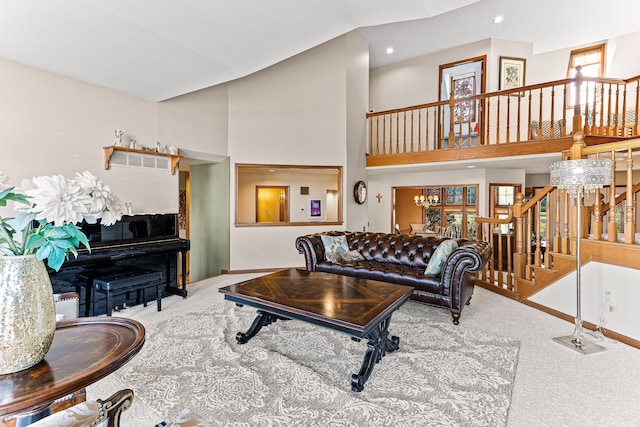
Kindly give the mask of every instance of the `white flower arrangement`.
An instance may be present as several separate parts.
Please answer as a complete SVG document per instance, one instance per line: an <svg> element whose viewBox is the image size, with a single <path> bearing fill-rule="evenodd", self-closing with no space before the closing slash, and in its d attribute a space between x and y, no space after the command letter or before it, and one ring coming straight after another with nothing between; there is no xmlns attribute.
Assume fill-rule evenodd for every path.
<svg viewBox="0 0 640 427"><path fill-rule="evenodd" d="M112 225L121 218L125 211L124 205L111 191L109 187L89 172L77 173L75 178L68 179L61 175L35 177L30 180L23 180L21 189L8 185L8 176L0 171L0 206L6 206L8 200L15 203L14 209L21 214L13 218L0 218L0 255L15 256L35 254L39 260L47 259L48 266L58 272L70 252L77 256L77 248L81 245L90 250L88 239L78 226L83 220L89 223L95 223L100 218L103 225Z"/></svg>

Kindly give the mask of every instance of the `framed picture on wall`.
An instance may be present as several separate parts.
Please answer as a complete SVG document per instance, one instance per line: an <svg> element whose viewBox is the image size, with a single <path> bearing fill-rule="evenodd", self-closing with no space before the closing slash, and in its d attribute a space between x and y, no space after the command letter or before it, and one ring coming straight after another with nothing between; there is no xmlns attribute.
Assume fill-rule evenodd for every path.
<svg viewBox="0 0 640 427"><path fill-rule="evenodd" d="M324 202L322 198L309 198L309 206L308 211L310 220L320 220L324 219L324 208L323 204Z"/></svg>
<svg viewBox="0 0 640 427"><path fill-rule="evenodd" d="M526 59L524 58L519 58L500 56L500 67L499 74L500 90L505 90L514 89L525 85ZM520 93L515 93L512 95L520 95Z"/></svg>

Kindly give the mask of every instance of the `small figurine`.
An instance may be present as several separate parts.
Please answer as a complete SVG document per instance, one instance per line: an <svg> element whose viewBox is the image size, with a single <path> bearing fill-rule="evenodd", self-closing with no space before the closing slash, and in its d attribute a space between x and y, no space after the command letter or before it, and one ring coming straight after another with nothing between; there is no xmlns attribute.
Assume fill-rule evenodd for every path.
<svg viewBox="0 0 640 427"><path fill-rule="evenodd" d="M157 152L161 152L161 145L159 141L157 141L156 148L155 152L156 151Z"/></svg>
<svg viewBox="0 0 640 427"><path fill-rule="evenodd" d="M135 139L131 139L130 142L130 148L135 149L137 149L137 143Z"/></svg>
<svg viewBox="0 0 640 427"><path fill-rule="evenodd" d="M117 129L116 128L115 133L116 138L113 145L116 146L122 146L122 139L124 132L123 130Z"/></svg>

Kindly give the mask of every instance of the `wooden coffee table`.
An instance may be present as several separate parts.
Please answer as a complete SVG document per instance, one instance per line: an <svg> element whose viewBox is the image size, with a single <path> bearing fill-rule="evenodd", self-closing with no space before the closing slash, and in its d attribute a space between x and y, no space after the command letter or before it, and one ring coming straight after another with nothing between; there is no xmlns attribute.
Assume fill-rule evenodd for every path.
<svg viewBox="0 0 640 427"><path fill-rule="evenodd" d="M239 344L244 344L259 332L261 328L279 320L296 319L348 334L355 340L368 339L367 348L359 373L352 375L351 386L353 391L361 392L374 367L387 353L391 353L399 348L399 337L389 335L388 330L392 313L408 300L414 287L404 286L328 273L292 269L282 271L218 289L226 298L240 306L247 305L257 308L257 316L246 333L238 332L235 338Z"/></svg>

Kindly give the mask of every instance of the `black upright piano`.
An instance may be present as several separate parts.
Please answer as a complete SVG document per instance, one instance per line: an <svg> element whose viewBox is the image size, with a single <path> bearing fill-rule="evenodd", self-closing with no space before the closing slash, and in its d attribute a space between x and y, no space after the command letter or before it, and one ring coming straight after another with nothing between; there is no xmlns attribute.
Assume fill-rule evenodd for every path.
<svg viewBox="0 0 640 427"><path fill-rule="evenodd" d="M190 241L179 237L178 214L141 214L139 215L123 216L120 221L110 226L105 226L99 223L94 224L82 223L81 228L89 240L91 250L79 249L77 258L71 254L58 273L50 270L50 276L55 293L63 293L75 290L77 273L96 268L120 265L135 265L163 272L166 282L164 293L187 296L186 283L186 254L190 247ZM182 255L181 287L178 283L178 254Z"/></svg>

